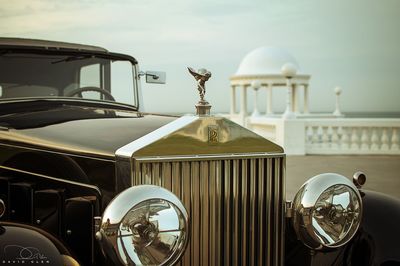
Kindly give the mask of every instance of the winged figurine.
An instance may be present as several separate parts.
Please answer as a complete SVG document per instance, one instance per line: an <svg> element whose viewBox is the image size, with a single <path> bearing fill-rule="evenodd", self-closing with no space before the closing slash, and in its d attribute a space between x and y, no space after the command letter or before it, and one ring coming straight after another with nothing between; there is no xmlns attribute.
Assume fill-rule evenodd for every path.
<svg viewBox="0 0 400 266"><path fill-rule="evenodd" d="M188 69L191 75L196 79L200 96L202 102L203 100L204 102L204 96L206 92L205 87L205 83L211 76L211 72L203 68L197 71L190 67L188 67Z"/></svg>

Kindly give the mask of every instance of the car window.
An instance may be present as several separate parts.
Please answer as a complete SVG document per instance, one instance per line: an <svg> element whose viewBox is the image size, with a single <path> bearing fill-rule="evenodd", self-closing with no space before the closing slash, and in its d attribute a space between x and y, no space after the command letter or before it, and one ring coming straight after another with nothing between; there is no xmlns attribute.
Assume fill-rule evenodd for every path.
<svg viewBox="0 0 400 266"><path fill-rule="evenodd" d="M88 65L81 68L80 73L79 88L92 87L101 88L101 86L100 64L98 63L96 64ZM81 93L81 94L83 98L92 99L102 99L103 94L93 91L85 91Z"/></svg>
<svg viewBox="0 0 400 266"><path fill-rule="evenodd" d="M18 53L10 53L0 54L0 100L13 98L66 98L73 97L99 101L116 102L137 106L137 89L134 76L134 66L130 61L84 54L80 55L58 54L40 54Z"/></svg>
<svg viewBox="0 0 400 266"><path fill-rule="evenodd" d="M135 103L134 94L134 89L132 79L133 81L133 75L132 68L130 63L126 61L114 61L111 65L111 83L112 93L116 101L124 103Z"/></svg>
<svg viewBox="0 0 400 266"><path fill-rule="evenodd" d="M94 64L86 66L85 66L81 68L80 75L80 87L88 87L92 86L96 87L100 87L100 64Z"/></svg>

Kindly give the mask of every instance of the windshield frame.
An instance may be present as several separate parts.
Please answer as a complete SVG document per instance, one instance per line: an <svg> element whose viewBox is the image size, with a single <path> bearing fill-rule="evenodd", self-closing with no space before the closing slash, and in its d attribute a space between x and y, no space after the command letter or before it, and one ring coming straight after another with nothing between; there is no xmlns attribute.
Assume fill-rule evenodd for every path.
<svg viewBox="0 0 400 266"><path fill-rule="evenodd" d="M0 57L4 54L23 54L46 55L53 55L69 57L92 57L104 59L126 61L131 62L132 76L132 82L134 90L134 99L135 103L130 104L105 100L90 99L66 97L32 97L10 98L0 99L0 104L4 103L34 101L42 100L61 101L75 102L97 104L104 106L105 105L111 105L115 108L119 106L131 109L138 111L140 106L139 90L138 67L138 61L133 57L129 55L98 50L100 51L93 51L64 48L60 48L48 47L44 48L40 47L26 47L22 46L10 47L0 46Z"/></svg>

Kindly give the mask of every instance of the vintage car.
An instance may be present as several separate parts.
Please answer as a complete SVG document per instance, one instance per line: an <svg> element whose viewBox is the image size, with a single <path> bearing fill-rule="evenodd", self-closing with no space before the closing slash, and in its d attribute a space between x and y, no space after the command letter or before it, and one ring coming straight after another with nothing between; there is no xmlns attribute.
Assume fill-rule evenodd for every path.
<svg viewBox="0 0 400 266"><path fill-rule="evenodd" d="M150 83L165 83L165 74L161 72L141 72L134 57L110 52L100 47L49 41L0 37L0 265L26 264L69 265L377 265L400 265L400 202L379 193L361 190L366 179L364 174L356 173L352 180L335 173L322 174L307 180L291 202L285 200L285 154L281 147L225 118L211 115L210 105L205 99L205 83L212 75L202 68L198 71L188 68L200 93L196 114L179 117L146 113L142 108L140 79L144 78Z"/></svg>

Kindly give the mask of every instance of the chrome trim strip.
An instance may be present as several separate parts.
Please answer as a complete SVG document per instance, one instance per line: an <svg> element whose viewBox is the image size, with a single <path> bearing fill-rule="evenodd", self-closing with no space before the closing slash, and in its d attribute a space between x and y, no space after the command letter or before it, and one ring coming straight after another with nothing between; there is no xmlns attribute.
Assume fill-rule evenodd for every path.
<svg viewBox="0 0 400 266"><path fill-rule="evenodd" d="M136 161L145 162L151 162L174 161L191 161L214 160L228 160L249 158L272 158L285 157L285 153L247 153L245 154L214 154L206 155L184 156L171 156L149 157L141 157L135 158Z"/></svg>
<svg viewBox="0 0 400 266"><path fill-rule="evenodd" d="M267 227L266 218L267 220L266 214L269 211L265 209L266 197L266 184L268 181L263 178L265 173L264 170L266 170L268 176L268 168L264 167L268 159L259 159L258 164L258 171L259 175L258 186L258 198L256 199L258 204L258 224L259 230L258 235L259 237L257 254L259 254L265 250L268 250L268 241L266 241L267 231L268 231ZM265 256L258 261L258 266L262 266L266 265L265 261L265 257L269 256L267 251ZM257 243L256 246L257 248Z"/></svg>
<svg viewBox="0 0 400 266"><path fill-rule="evenodd" d="M255 266L257 253L256 252L257 247L256 242L257 238L258 230L256 222L257 209L257 190L258 184L260 177L258 174L256 164L256 159L250 159L250 176L249 181L251 181L249 191L250 191L249 204L250 205L248 214L249 216L249 228L254 229L249 231L249 252L248 257L250 260L248 265ZM257 178L250 178L255 177Z"/></svg>
<svg viewBox="0 0 400 266"><path fill-rule="evenodd" d="M205 264L209 265L209 242L210 236L212 232L210 227L209 216L210 208L209 201L210 197L209 188L209 163L206 161L200 161L200 176L199 180L200 184L200 208L202 228L202 232L200 235L200 250L204 251L200 259L201 259L200 264Z"/></svg>
<svg viewBox="0 0 400 266"><path fill-rule="evenodd" d="M187 125L200 118L196 116L183 116L161 127L142 137L118 149L115 153L117 157L120 156L120 157L131 158L135 152L160 139Z"/></svg>
<svg viewBox="0 0 400 266"><path fill-rule="evenodd" d="M242 182L241 186L242 190L241 194L242 200L242 208L241 212L242 220L242 237L240 242L243 246L241 247L242 251L242 265L248 265L248 258L249 260L248 250L250 242L248 238L249 238L249 200L249 194L248 187L251 185L249 184L252 178L254 180L258 177L249 175L249 163L251 159L246 160L242 160Z"/></svg>
<svg viewBox="0 0 400 266"><path fill-rule="evenodd" d="M286 156L280 159L281 170L282 172L280 176L281 176L281 182L280 187L281 195L280 199L281 213L280 218L281 216L281 229L280 233L281 241L281 252L279 257L281 260L280 265L284 266L285 250L285 241L284 241L286 233L285 224L285 218L286 212L285 214L286 200Z"/></svg>
<svg viewBox="0 0 400 266"><path fill-rule="evenodd" d="M234 266L239 264L238 258L239 248L239 239L241 231L241 227L239 223L241 216L239 216L239 210L241 202L240 188L239 177L241 177L240 164L236 158L233 162L233 180L232 184L233 188L233 199L232 197L233 205L233 246L231 251L229 255L234 258L232 262ZM248 178L245 176L243 176L243 179Z"/></svg>
<svg viewBox="0 0 400 266"><path fill-rule="evenodd" d="M266 198L267 214L265 227L267 230L265 239L268 241L266 244L265 250L267 248L266 265L271 265L272 263L272 250L273 252L272 237L273 239L272 233L274 232L273 227L273 205L275 201L274 202L273 195L273 178L268 178L267 180L266 189L267 190L266 194ZM267 176L270 177L274 176L273 165L273 158L268 158L267 161L266 168L268 172L267 171Z"/></svg>
<svg viewBox="0 0 400 266"><path fill-rule="evenodd" d="M193 209L191 204L192 200L192 194L190 193L192 185L192 181L191 178L181 178L182 190L181 200L186 208L189 214L189 216L192 220ZM191 261L192 248L189 244L181 262L182 265L190 265ZM182 162L182 167L181 176L184 177L190 177L191 172L190 169L190 163L188 162ZM193 225L191 224L190 232L191 232Z"/></svg>
<svg viewBox="0 0 400 266"><path fill-rule="evenodd" d="M224 260L224 265L231 265L230 256L227 255L231 253L230 252L232 243L232 236L230 232L232 231L232 226L230 222L225 223L232 220L232 213L233 209L231 205L232 205L232 198L233 198L231 190L232 185L231 184L232 175L231 174L231 165L232 161L226 160L224 162L224 177L223 175L225 187L224 204L224 210L223 223L225 226L225 232L229 232L224 235L224 251L222 256Z"/></svg>
<svg viewBox="0 0 400 266"><path fill-rule="evenodd" d="M284 190L282 186L283 184L283 178L276 178L274 184L274 192L275 192L273 205L275 209L274 216L275 220L273 224L274 224L274 230L275 234L273 234L275 238L274 243L274 253L275 251L274 258L275 260L273 264L276 265L283 265L284 234L283 229L284 231L284 205L283 192ZM275 177L283 177L283 167L282 162L280 158L274 159Z"/></svg>
<svg viewBox="0 0 400 266"><path fill-rule="evenodd" d="M198 188L200 187L199 176L199 162L193 162L193 166L191 168L191 181L192 185L191 189L192 203L192 221L193 219L192 226L191 243L192 261L192 265L201 264L196 260L200 259L200 248L199 243L202 226L200 218L201 213L200 210L200 194Z"/></svg>

